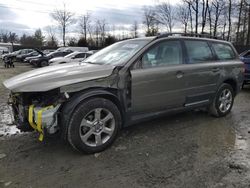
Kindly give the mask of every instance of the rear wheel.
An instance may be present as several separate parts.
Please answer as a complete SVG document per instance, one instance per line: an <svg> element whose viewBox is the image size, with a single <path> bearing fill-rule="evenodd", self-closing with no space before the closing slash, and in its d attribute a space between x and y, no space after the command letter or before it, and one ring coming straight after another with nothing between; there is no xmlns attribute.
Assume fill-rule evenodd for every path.
<svg viewBox="0 0 250 188"><path fill-rule="evenodd" d="M234 100L234 92L232 86L228 84L224 83L224 85L223 83L217 92L217 93L214 99L212 104L210 106L209 110L211 114L217 117L222 117L228 114L231 110L233 106Z"/></svg>
<svg viewBox="0 0 250 188"><path fill-rule="evenodd" d="M68 140L71 145L77 150L86 153L94 153L99 152L105 149L111 145L115 139L121 126L121 116L120 112L115 104L110 101L106 99L100 98L96 98L94 99L90 99L84 102L77 107L72 116L68 126Z"/></svg>

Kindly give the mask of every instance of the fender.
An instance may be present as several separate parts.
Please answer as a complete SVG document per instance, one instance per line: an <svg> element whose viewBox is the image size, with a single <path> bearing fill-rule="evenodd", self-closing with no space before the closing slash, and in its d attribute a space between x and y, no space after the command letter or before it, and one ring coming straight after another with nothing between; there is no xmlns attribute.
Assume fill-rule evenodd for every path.
<svg viewBox="0 0 250 188"><path fill-rule="evenodd" d="M114 98L117 102L121 101L118 99L118 96L111 92L106 90L103 89L105 88L100 88L96 89L86 90L78 93L72 96L68 101L64 103L61 109L60 118L60 123L62 134L63 139L67 140L67 126L70 120L70 118L73 112L78 105L83 101L91 97L100 96L108 96ZM121 109L124 109L122 104L119 103L120 106L117 108L122 107ZM124 111L124 110L121 111L123 117Z"/></svg>

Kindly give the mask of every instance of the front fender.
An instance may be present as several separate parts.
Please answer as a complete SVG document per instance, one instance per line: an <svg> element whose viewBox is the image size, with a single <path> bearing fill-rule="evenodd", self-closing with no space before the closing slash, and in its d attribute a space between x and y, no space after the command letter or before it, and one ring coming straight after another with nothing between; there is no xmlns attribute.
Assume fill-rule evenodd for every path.
<svg viewBox="0 0 250 188"><path fill-rule="evenodd" d="M66 140L67 138L67 134L68 124L72 115L72 114L78 105L85 100L89 98L100 96L106 96L114 98L117 101L119 101L118 96L117 96L113 93L108 91L101 88L97 88L99 89L93 89L85 91L80 92L72 96L68 101L64 103L61 109L60 118L60 123L62 134L63 139Z"/></svg>

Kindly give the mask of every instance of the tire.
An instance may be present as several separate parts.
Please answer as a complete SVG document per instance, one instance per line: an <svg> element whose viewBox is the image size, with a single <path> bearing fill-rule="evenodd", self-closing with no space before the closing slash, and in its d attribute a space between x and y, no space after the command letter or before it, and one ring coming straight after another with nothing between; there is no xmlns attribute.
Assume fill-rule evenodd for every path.
<svg viewBox="0 0 250 188"><path fill-rule="evenodd" d="M121 115L119 110L116 105L109 100L102 98L94 98L85 101L78 106L73 112L69 122L68 127L67 137L68 141L73 148L81 152L90 154L91 153L101 152L110 146L114 141L121 127Z"/></svg>
<svg viewBox="0 0 250 188"><path fill-rule="evenodd" d="M48 66L48 62L46 61L42 61L40 64L41 68L42 67Z"/></svg>
<svg viewBox="0 0 250 188"><path fill-rule="evenodd" d="M218 90L215 97L214 96L213 103L210 105L209 110L210 114L211 114L216 117L223 117L227 115L231 110L233 106L235 94L233 89L231 85L224 83L223 83Z"/></svg>

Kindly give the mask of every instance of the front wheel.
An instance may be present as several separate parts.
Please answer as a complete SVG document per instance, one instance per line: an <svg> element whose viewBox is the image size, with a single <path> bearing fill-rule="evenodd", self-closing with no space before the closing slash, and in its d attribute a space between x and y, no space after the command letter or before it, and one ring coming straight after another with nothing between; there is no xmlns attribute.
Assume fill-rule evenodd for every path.
<svg viewBox="0 0 250 188"><path fill-rule="evenodd" d="M94 153L102 151L111 145L115 139L121 126L121 116L120 112L115 104L109 100L101 98L88 99L90 100L85 101L78 106L73 113L68 126L68 140L72 147L79 151L86 153Z"/></svg>
<svg viewBox="0 0 250 188"><path fill-rule="evenodd" d="M40 65L42 66L40 67L43 67L48 66L48 62L46 61L42 61Z"/></svg>
<svg viewBox="0 0 250 188"><path fill-rule="evenodd" d="M234 92L232 86L228 84L225 83L221 85L221 86L217 92L212 104L210 106L209 110L211 114L217 117L222 117L227 115L231 110L233 106L234 100Z"/></svg>

